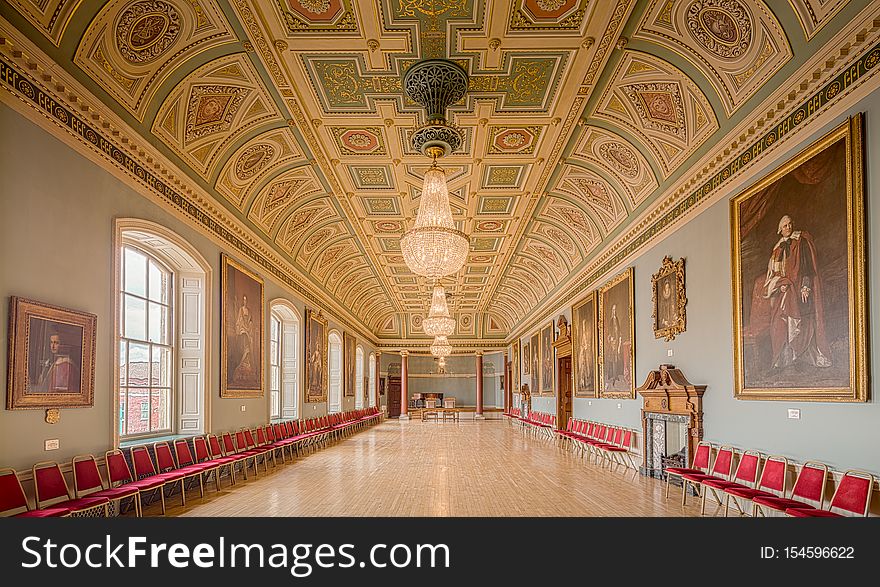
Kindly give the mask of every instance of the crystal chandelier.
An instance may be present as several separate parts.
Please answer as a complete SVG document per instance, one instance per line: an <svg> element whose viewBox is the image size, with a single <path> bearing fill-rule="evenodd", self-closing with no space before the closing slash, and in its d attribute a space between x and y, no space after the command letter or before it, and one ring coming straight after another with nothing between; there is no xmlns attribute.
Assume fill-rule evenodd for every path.
<svg viewBox="0 0 880 587"><path fill-rule="evenodd" d="M452 347L449 342L446 336L440 335L435 337L434 341L430 348L432 356L444 358L450 356L452 351Z"/></svg>
<svg viewBox="0 0 880 587"><path fill-rule="evenodd" d="M405 264L417 275L436 279L459 271L465 262L469 247L469 238L456 228L452 218L445 173L437 164L437 159L454 151L462 144L460 130L446 123L445 110L447 106L463 98L467 90L468 78L463 68L450 60L432 59L414 64L406 73L403 84L407 94L412 100L426 108L428 112L428 122L413 133L411 140L414 149L433 159L433 163L425 174L418 213L414 227L402 236L400 244Z"/></svg>
<svg viewBox="0 0 880 587"><path fill-rule="evenodd" d="M455 320L450 317L444 288L437 283L434 288L428 316L423 322L422 326L425 333L431 336L436 336L440 335L447 336L453 334L455 327Z"/></svg>

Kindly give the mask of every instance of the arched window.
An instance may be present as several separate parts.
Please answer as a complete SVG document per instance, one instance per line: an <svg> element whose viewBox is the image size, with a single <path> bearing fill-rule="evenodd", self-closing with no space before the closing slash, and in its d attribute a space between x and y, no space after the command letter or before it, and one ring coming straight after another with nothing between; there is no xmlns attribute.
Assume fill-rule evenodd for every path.
<svg viewBox="0 0 880 587"><path fill-rule="evenodd" d="M368 390L368 407L375 407L376 393L376 359L375 354L371 353L369 356L368 365L368 379L369 383Z"/></svg>
<svg viewBox="0 0 880 587"><path fill-rule="evenodd" d="M275 419L294 419L298 418L299 388L299 377L298 358L300 322L295 308L285 300L275 300L270 305L270 338L269 359L270 375L269 380L270 402L270 418Z"/></svg>
<svg viewBox="0 0 880 587"><path fill-rule="evenodd" d="M356 349L356 355L355 398L355 409L362 409L364 405L364 353L362 348L359 345Z"/></svg>
<svg viewBox="0 0 880 587"><path fill-rule="evenodd" d="M329 349L329 398L328 409L329 413L341 412L342 382L342 340L338 332L334 330L330 332L328 339Z"/></svg>
<svg viewBox="0 0 880 587"><path fill-rule="evenodd" d="M117 304L114 387L114 419L114 442L172 434L197 434L207 430L207 407L208 371L205 367L208 354L206 330L210 299L207 295L211 268L201 255L185 241L164 227L142 220L118 219L116 223L116 264L115 271Z"/></svg>

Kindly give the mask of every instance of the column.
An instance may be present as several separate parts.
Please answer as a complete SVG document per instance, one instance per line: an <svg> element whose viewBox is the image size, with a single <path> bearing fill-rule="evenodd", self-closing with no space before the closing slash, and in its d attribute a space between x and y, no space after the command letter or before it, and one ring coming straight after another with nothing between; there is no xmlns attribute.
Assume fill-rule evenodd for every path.
<svg viewBox="0 0 880 587"><path fill-rule="evenodd" d="M475 419L484 419L483 412L483 354L481 351L477 351L476 356L476 406Z"/></svg>
<svg viewBox="0 0 880 587"><path fill-rule="evenodd" d="M375 383L374 388L374 392L375 396L374 401L375 407L381 411L381 407L379 389L380 376L381 370L380 366L381 362L381 351L376 351L375 356L376 357L375 366L374 381Z"/></svg>
<svg viewBox="0 0 880 587"><path fill-rule="evenodd" d="M400 351L401 359L401 399L400 420L409 420L408 407L408 400L409 396L408 389L408 351L404 350Z"/></svg>
<svg viewBox="0 0 880 587"><path fill-rule="evenodd" d="M509 414L510 410L512 382L513 369L506 351L504 354L504 363L505 367L504 374L504 387L503 391L504 403L504 412Z"/></svg>

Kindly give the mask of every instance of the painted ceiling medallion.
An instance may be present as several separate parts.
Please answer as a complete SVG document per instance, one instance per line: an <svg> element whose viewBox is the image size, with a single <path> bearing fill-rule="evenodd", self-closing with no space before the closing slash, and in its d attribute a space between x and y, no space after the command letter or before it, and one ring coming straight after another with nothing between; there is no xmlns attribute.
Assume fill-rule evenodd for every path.
<svg viewBox="0 0 880 587"><path fill-rule="evenodd" d="M742 4L736 0L698 0L689 7L687 17L687 25L693 37L711 52L720 57L728 59L736 59L742 56L750 46L752 34L752 26L748 12Z"/></svg>
<svg viewBox="0 0 880 587"><path fill-rule="evenodd" d="M207 86L194 86L191 92L186 117L185 137L187 142L191 142L199 138L212 134L228 130L236 113L250 90L245 88L229 86L211 85Z"/></svg>
<svg viewBox="0 0 880 587"><path fill-rule="evenodd" d="M631 149L620 143L613 142L611 143L603 143L599 148L599 152L603 159L616 170L628 178L635 178L639 170L639 164L637 158Z"/></svg>
<svg viewBox="0 0 880 587"><path fill-rule="evenodd" d="M138 1L124 9L116 27L116 41L120 54L129 62L136 65L146 64L161 56L176 41L181 29L180 16L173 6L160 0Z"/></svg>
<svg viewBox="0 0 880 587"><path fill-rule="evenodd" d="M486 220L479 222L476 226L476 230L482 232L496 232L502 230L503 226L504 226L503 222L495 220Z"/></svg>
<svg viewBox="0 0 880 587"><path fill-rule="evenodd" d="M680 88L676 82L653 82L647 83L633 84L622 88L632 104L636 109L643 126L672 134L686 140L686 130L683 105Z"/></svg>
<svg viewBox="0 0 880 587"><path fill-rule="evenodd" d="M298 4L308 12L315 15L320 15L328 11L330 7L330 0L296 0L295 3Z"/></svg>
<svg viewBox="0 0 880 587"><path fill-rule="evenodd" d="M273 156L275 151L271 145L265 144L257 144L247 149L238 159L236 163L235 170L237 177L243 181L248 180L261 170Z"/></svg>

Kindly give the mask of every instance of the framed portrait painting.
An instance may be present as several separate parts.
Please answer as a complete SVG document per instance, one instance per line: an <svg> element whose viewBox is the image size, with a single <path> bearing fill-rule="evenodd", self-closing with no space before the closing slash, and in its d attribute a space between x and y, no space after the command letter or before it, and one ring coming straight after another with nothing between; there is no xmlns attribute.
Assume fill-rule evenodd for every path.
<svg viewBox="0 0 880 587"><path fill-rule="evenodd" d="M610 280L598 290L599 328L599 396L603 398L635 399L635 384L633 371L635 363L634 332L634 271L631 267Z"/></svg>
<svg viewBox="0 0 880 587"><path fill-rule="evenodd" d="M23 298L12 296L10 300L9 321L7 399L7 409L38 409L92 407L94 402L94 379L97 317L91 314L63 308Z"/></svg>
<svg viewBox="0 0 880 587"><path fill-rule="evenodd" d="M305 314L306 327L305 332L305 356L306 360L305 387L305 401L308 403L323 402L327 400L328 385L327 364L328 340L327 321L321 315L307 308Z"/></svg>
<svg viewBox="0 0 880 587"><path fill-rule="evenodd" d="M675 262L667 255L663 260L659 271L652 276L652 311L653 327L655 338L663 338L667 341L671 341L679 334L686 330L686 303L684 257Z"/></svg>
<svg viewBox="0 0 880 587"><path fill-rule="evenodd" d="M531 346L529 342L527 342L523 345L522 358L522 365L521 367L523 375L530 375L531 371Z"/></svg>
<svg viewBox="0 0 880 587"><path fill-rule="evenodd" d="M539 379L540 371L540 352L539 343L540 333L536 331L532 336L530 341L531 353L530 359L531 381L531 395L540 395L540 383Z"/></svg>
<svg viewBox="0 0 880 587"><path fill-rule="evenodd" d="M554 363L553 348L552 346L554 325L552 320L540 331L540 394L553 394Z"/></svg>
<svg viewBox="0 0 880 587"><path fill-rule="evenodd" d="M221 257L221 369L220 396L224 398L263 398L264 357L263 352L263 283L262 279L225 254Z"/></svg>
<svg viewBox="0 0 880 587"><path fill-rule="evenodd" d="M511 387L514 393L518 393L520 386L520 340L515 340L511 346Z"/></svg>
<svg viewBox="0 0 880 587"><path fill-rule="evenodd" d="M354 397L356 393L356 367L355 363L356 359L356 338L347 332L343 332L343 353L344 375L344 397Z"/></svg>
<svg viewBox="0 0 880 587"><path fill-rule="evenodd" d="M748 400L867 401L866 319L862 115L852 117L745 192L731 200L732 269L734 320L735 398Z"/></svg>
<svg viewBox="0 0 880 587"><path fill-rule="evenodd" d="M597 320L596 293L592 292L572 308L572 342L574 393L575 397L597 397L596 374L597 339Z"/></svg>

